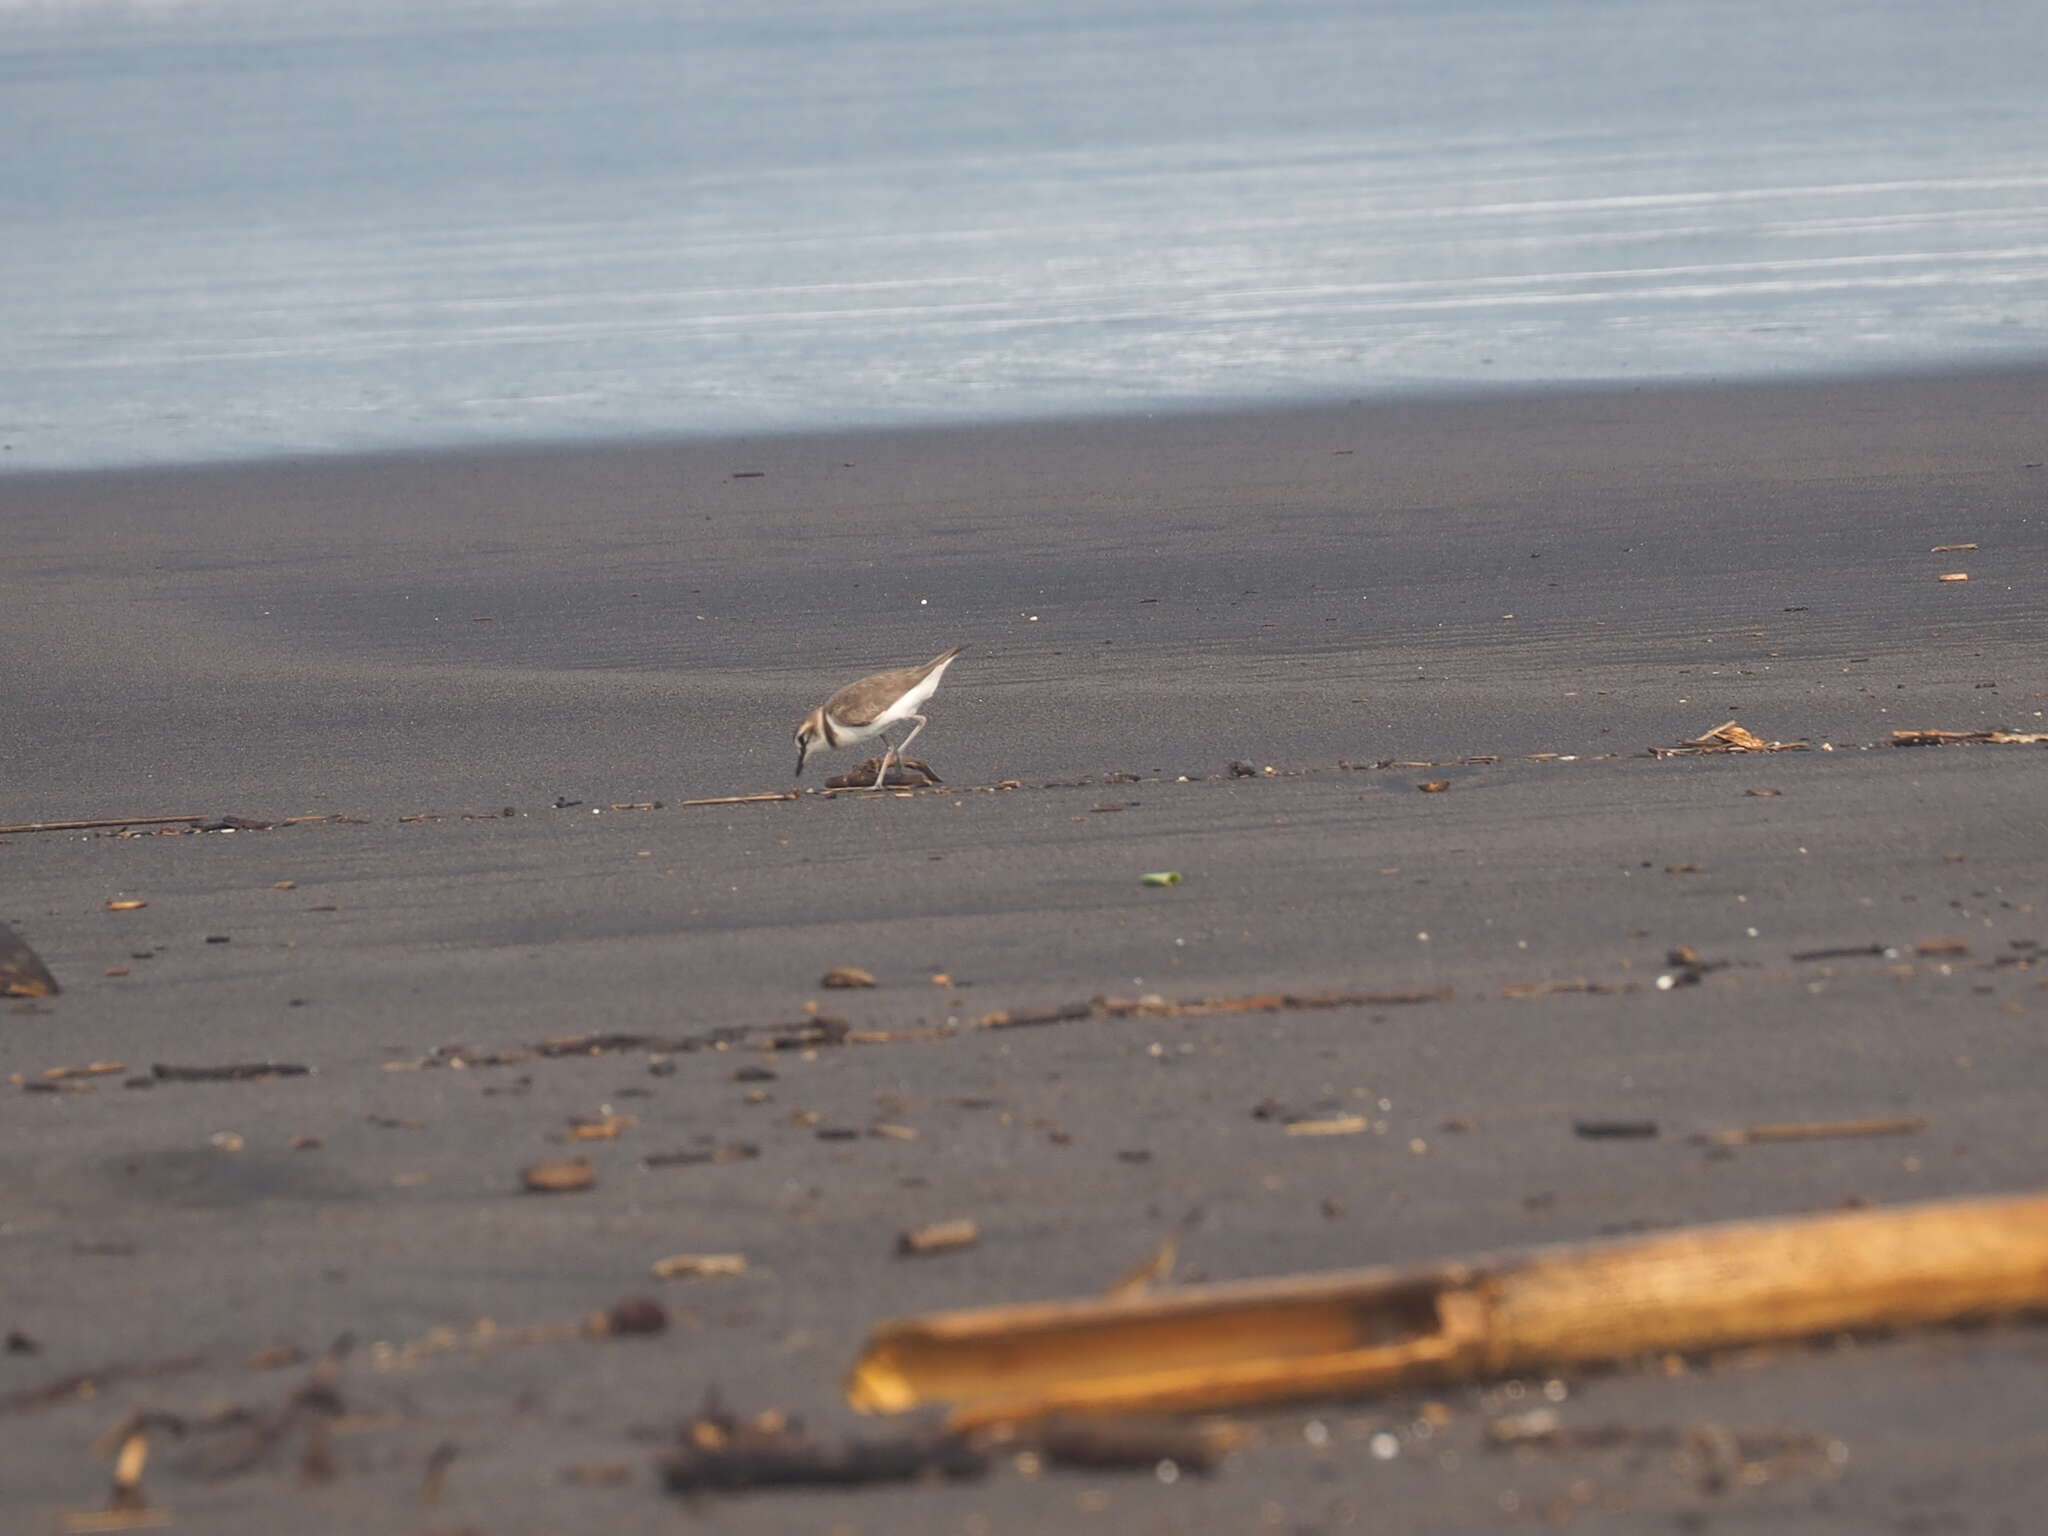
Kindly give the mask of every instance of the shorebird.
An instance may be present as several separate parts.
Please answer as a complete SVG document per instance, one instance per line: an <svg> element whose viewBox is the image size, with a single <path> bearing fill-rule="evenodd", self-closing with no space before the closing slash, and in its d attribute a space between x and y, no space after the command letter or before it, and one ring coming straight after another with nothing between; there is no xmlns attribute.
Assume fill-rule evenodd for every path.
<svg viewBox="0 0 2048 1536"><path fill-rule="evenodd" d="M967 647L957 646L921 665L877 673L843 687L805 717L795 731L798 777L811 750L841 747L880 736L886 748L873 787L884 787L892 757L900 764L903 752L928 721L918 710L934 693L947 667ZM906 719L916 723L900 743L891 745L885 732L889 726Z"/></svg>

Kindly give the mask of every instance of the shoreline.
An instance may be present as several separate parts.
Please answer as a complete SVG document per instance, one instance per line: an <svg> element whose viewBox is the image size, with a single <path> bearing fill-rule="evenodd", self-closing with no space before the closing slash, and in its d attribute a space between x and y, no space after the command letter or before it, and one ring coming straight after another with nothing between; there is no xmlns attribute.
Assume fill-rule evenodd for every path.
<svg viewBox="0 0 2048 1536"><path fill-rule="evenodd" d="M1708 399L1725 396L1908 390L1921 393L2006 384L2026 388L2048 372L2048 351L2039 356L1947 364L1904 362L1883 369L1843 366L1818 371L1735 377L1610 378L1486 383L1399 381L1363 389L1283 398L1225 397L1083 411L1002 413L950 421L818 424L751 430L647 430L534 438L482 439L343 449L312 449L82 465L29 465L0 456L0 484L292 470L306 472L357 465L426 467L444 461L666 454L737 447L825 443L852 445L886 439L915 439L927 444L964 437L1032 433L1073 434L1259 422L1283 428L1288 418L1347 417L1361 411L1479 412L1525 405L1589 403L1626 398Z"/></svg>

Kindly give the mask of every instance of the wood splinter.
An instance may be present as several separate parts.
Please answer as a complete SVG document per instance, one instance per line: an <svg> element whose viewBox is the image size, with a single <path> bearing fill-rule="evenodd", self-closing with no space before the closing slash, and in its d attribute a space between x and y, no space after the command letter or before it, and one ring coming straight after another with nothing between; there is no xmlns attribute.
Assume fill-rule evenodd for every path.
<svg viewBox="0 0 2048 1536"><path fill-rule="evenodd" d="M1702 1134L1697 1140L1707 1145L1728 1146L1762 1143L1914 1134L1926 1129L1927 1121L1920 1116L1900 1116L1829 1122L1794 1122L1761 1124Z"/></svg>
<svg viewBox="0 0 2048 1536"><path fill-rule="evenodd" d="M163 1428L182 1435L186 1425L175 1416L133 1411L96 1444L98 1450L114 1449L114 1469L108 1502L105 1509L65 1513L61 1518L61 1529L67 1533L112 1532L163 1527L172 1524L171 1512L151 1505L143 1492L140 1481L149 1457L151 1428Z"/></svg>

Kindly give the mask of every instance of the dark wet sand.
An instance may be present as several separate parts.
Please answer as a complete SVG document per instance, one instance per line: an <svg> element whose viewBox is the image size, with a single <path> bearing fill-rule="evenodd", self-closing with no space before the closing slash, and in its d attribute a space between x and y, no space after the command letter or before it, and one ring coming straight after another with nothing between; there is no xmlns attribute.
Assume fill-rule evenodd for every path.
<svg viewBox="0 0 2048 1536"><path fill-rule="evenodd" d="M276 1404L303 1374L246 1368L252 1351L356 1336L333 1483L301 1487L294 1444L242 1476L204 1481L160 1445L146 1485L185 1530L659 1531L687 1518L652 1484L649 1445L708 1389L844 1430L836 1383L872 1323L902 1312L1099 1290L1193 1210L1182 1279L1401 1261L1694 1222L2037 1187L2048 1164L2041 1039L2048 1016L2048 753L2036 746L1894 749L1894 728L2047 728L2048 372L1358 407L1253 415L0 480L0 822L147 814L346 817L259 833L0 835L0 912L66 984L58 999L0 1004L0 1070L124 1062L90 1092L0 1098L0 1322L40 1348L0 1354L0 1509L29 1532L104 1496L90 1441L129 1408ZM1450 1422L1418 1437L1418 1397L1260 1415L1269 1439L1208 1481L1000 1473L980 1487L749 1497L700 1514L726 1530L1485 1530L1569 1511L1574 1529L2019 1530L2048 1486L2039 1330L2005 1326L1566 1381L1564 1425L1792 1431L1840 1448L1711 1492L1660 1449L1487 1451L1486 1421L1536 1400L1498 1388L1438 1392ZM686 809L680 799L786 788L795 720L841 681L965 642L917 748L958 792ZM870 1030L961 1025L950 1037L799 1052L623 1053L460 1070L387 1071L451 1042L498 1050L595 1030L677 1035L799 1019L810 1002ZM1451 990L1441 1004L982 1031L979 1015L1110 994ZM380 1354L444 1329L564 1324L633 1292L680 1309L664 1336ZM1748 1122L1921 1114L1923 1134L1705 1152L1689 1135ZM1807 753L1656 760L1644 752L1733 718ZM196 1368L24 1407L12 1395L81 1371L191 1354ZM273 1060L316 1069L269 1083L122 1085L151 1067ZM573 1149L597 1163L596 1190L546 1199L515 1192L522 1164ZM981 1222L978 1248L917 1261L893 1255L899 1228L955 1215ZM1302 1139L1252 1112L1262 1103L1368 1116L1365 1135ZM744 1252L743 1277L657 1282L648 1266L671 1252ZM617 1139L564 1149L548 1133L607 1110L638 1117ZM1730 965L1667 993L1654 986L1676 944ZM1580 1140L1582 1116L1656 1119L1654 1141ZM647 1169L647 1155L743 1143L750 1160ZM440 1504L419 1505L427 1455L457 1445ZM1512 983L1584 979L1611 991L1506 998ZM567 1484L562 1467L623 1461L622 1485ZM1796 952L1876 942L1898 956L1795 962ZM875 991L822 992L834 964L875 972Z"/></svg>

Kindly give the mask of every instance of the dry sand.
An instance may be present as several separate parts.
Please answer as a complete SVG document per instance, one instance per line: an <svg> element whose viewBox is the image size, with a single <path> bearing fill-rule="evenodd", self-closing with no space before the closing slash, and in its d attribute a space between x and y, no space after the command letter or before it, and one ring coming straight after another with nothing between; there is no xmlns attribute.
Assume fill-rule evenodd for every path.
<svg viewBox="0 0 2048 1536"><path fill-rule="evenodd" d="M2040 1101L2048 883L2043 747L1894 748L1895 728L2048 728L2040 601L2048 548L2048 373L1355 406L1268 414L0 479L0 822L128 815L332 818L257 832L0 835L0 912L65 983L59 998L0 1004L0 1070L123 1062L84 1093L6 1092L0 1123L0 1326L34 1348L0 1353L0 1508L25 1532L103 1499L108 1468L89 1443L128 1409L276 1405L308 1368L251 1369L254 1351L355 1337L331 1482L302 1485L296 1439L242 1474L209 1480L161 1443L145 1485L187 1530L667 1531L685 1517L649 1475L654 1446L705 1393L847 1429L836 1383L870 1325L905 1311L1096 1291L1190 1215L1180 1279L1407 1260L1702 1221L2035 1187L2048 1158ZM2015 1326L1566 1380L1561 1421L1649 1434L1610 1450L1488 1452L1483 1429L1543 1384L1438 1392L1449 1422L1417 1432L1420 1397L1259 1415L1268 1439L1208 1481L998 1474L980 1486L738 1498L699 1512L725 1530L1485 1530L1544 1514L1586 1529L2019 1530L2047 1486L2038 1332ZM966 642L918 744L949 792L692 809L682 799L787 788L796 719L841 681ZM799 1024L812 1003L897 1043L544 1057L490 1067L389 1070L452 1043L499 1051L592 1031L697 1038L720 1026ZM977 1031L977 1016L1091 996L1449 990L1415 1005ZM1809 1437L1724 1489L1684 1469L1656 1436L1704 1424ZM1706 1151L1689 1134L1753 1121L1924 1115L1919 1135ZM601 1341L555 1335L635 1292L676 1309L662 1335ZM1730 719L1809 752L1657 759L1646 753ZM271 1060L313 1071L265 1082L125 1084L173 1067ZM978 1247L902 1260L898 1229L956 1215L980 1221ZM521 1166L578 1151L598 1169L589 1193L522 1195ZM744 1252L743 1276L656 1282L648 1266L671 1252ZM1287 1137L1272 1109L1364 1114L1363 1135ZM1655 986L1677 944L1728 965L1669 992ZM1655 1119L1654 1140L1580 1139L1585 1116ZM615 1140L554 1145L572 1118L633 1115ZM457 1446L439 1502L420 1502L430 1453ZM649 1155L744 1146L730 1161L646 1167ZM487 1348L465 1331L482 1319L544 1335ZM1802 962L1804 951L1877 943L1898 955ZM872 971L875 990L821 991L838 964ZM619 1484L565 1482L565 1466L622 1463ZM1518 983L1583 980L1605 990L1506 997ZM107 1369L177 1357L198 1362L152 1378ZM22 1398L83 1371L97 1391Z"/></svg>

